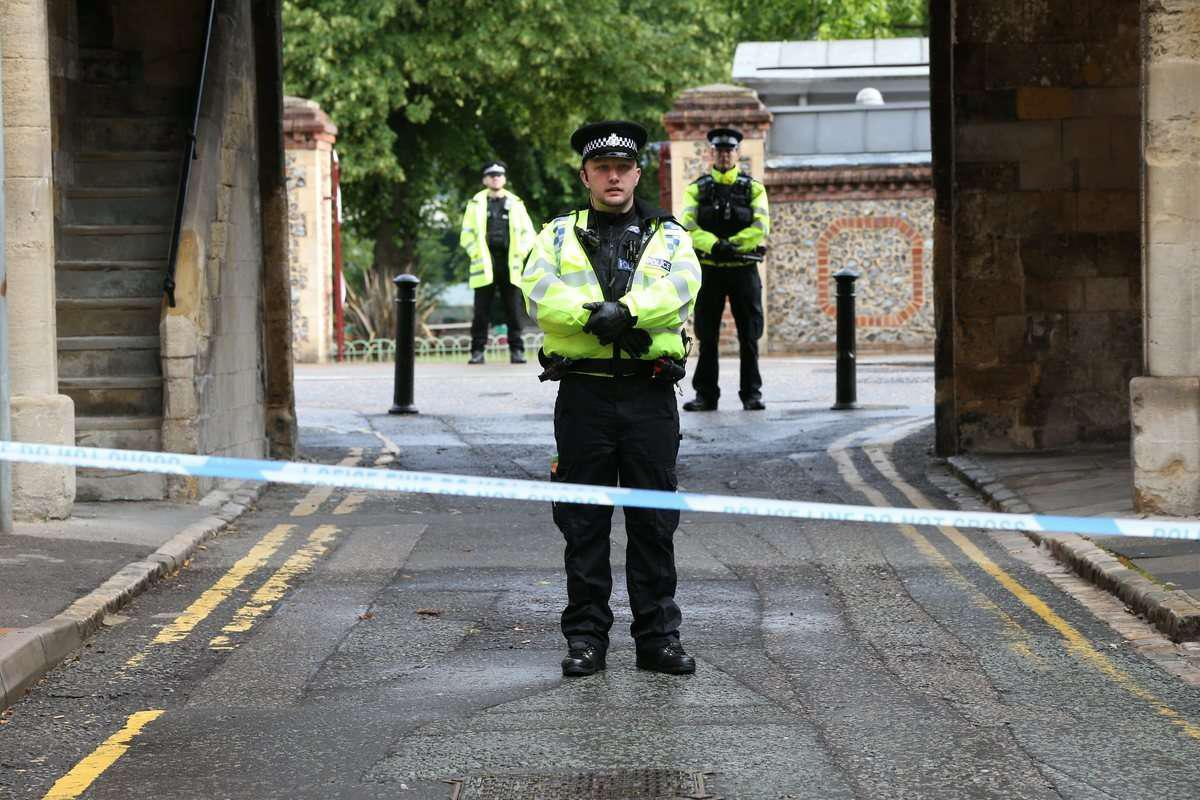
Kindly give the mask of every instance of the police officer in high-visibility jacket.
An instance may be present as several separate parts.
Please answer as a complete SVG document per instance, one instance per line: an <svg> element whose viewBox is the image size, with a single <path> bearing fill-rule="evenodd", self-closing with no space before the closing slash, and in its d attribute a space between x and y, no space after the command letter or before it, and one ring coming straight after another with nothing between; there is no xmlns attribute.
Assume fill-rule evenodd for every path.
<svg viewBox="0 0 1200 800"><path fill-rule="evenodd" d="M554 219L541 229L519 280L530 316L544 332L542 379L561 380L555 411L555 434L558 452L551 478L556 481L674 491L680 433L674 383L682 378L686 349L683 329L700 286L700 268L687 232L666 213L633 197L641 174L636 158L648 135L639 124L612 120L586 125L575 131L570 144L583 157L579 175L590 194L589 207ZM680 645L673 538L679 511L625 507L628 541L626 574L638 668L673 674L692 674L696 664ZM609 605L612 583L609 553L612 506L554 503L553 518L566 540L565 555L568 601L560 622L569 649L561 668L565 676L589 675L605 668L613 615Z"/></svg>
<svg viewBox="0 0 1200 800"><path fill-rule="evenodd" d="M530 218L521 199L505 188L507 178L505 162L493 160L486 163L482 170L482 181L485 187L468 202L463 219L460 244L469 257L469 285L474 291L474 305L471 332L471 352L468 364L483 364L490 325L490 313L494 291L498 289L508 325L507 335L511 363L525 363L522 323L521 296L515 282L535 234Z"/></svg>
<svg viewBox="0 0 1200 800"><path fill-rule="evenodd" d="M761 375L758 364L758 341L763 332L762 284L757 267L766 248L761 247L769 231L769 212L765 186L738 170L738 153L743 134L732 128L717 128L706 134L713 149L713 169L686 188L681 222L690 231L703 268L703 283L695 308L694 328L699 344L699 357L692 382L697 396L683 405L686 411L711 411L717 409L720 392L718 384L718 356L720 323L728 297L737 332L740 355L740 399L745 410L764 410Z"/></svg>

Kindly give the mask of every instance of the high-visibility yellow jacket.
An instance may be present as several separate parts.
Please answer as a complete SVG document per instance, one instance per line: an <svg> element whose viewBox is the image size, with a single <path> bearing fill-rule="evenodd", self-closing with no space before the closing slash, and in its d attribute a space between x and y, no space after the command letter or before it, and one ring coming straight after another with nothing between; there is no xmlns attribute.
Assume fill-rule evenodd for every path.
<svg viewBox="0 0 1200 800"><path fill-rule="evenodd" d="M492 257L486 241L487 227L487 206L488 190L484 189L473 196L467 204L464 214L459 244L466 252L470 260L468 279L470 289L490 285L494 279ZM523 201L514 194L502 189L509 213L509 227L508 268L511 280L515 286L522 266L536 234Z"/></svg>
<svg viewBox="0 0 1200 800"><path fill-rule="evenodd" d="M542 228L529 255L519 281L529 315L545 334L543 348L547 355L559 355L573 359L614 358L616 345L602 345L594 335L582 331L592 312L582 307L586 303L605 300L598 278L575 230L587 228L587 209L553 219ZM689 234L665 212L642 213L642 217L651 234L637 262L629 292L619 299L636 319L635 327L651 333L651 347L640 359L649 361L665 355L677 359L685 358L682 329L692 310L702 277ZM631 358L627 353L621 352L619 358Z"/></svg>
<svg viewBox="0 0 1200 800"><path fill-rule="evenodd" d="M767 195L764 184L751 178L751 191L750 202L753 218L749 225L727 239L742 253L750 253L762 244L769 232L769 212ZM686 187L680 223L691 233L695 248L702 264L711 265L717 263L707 256L720 238L716 235L699 227L699 181L694 181ZM716 184L732 185L737 179L740 171L736 166L722 173L714 167L709 175Z"/></svg>

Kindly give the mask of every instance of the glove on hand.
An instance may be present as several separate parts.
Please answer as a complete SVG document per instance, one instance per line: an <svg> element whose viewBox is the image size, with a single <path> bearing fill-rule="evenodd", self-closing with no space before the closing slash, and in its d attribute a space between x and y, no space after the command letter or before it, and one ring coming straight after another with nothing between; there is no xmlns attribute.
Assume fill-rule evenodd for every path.
<svg viewBox="0 0 1200 800"><path fill-rule="evenodd" d="M721 260L730 260L740 255L737 247L725 239L721 239L712 248L711 253L714 258Z"/></svg>
<svg viewBox="0 0 1200 800"><path fill-rule="evenodd" d="M634 328L629 328L621 334L616 340L621 350L636 358L643 356L648 352L652 341L650 334L645 330Z"/></svg>
<svg viewBox="0 0 1200 800"><path fill-rule="evenodd" d="M614 301L584 303L583 308L592 312L583 330L596 336L603 345L612 344L632 323L632 315L624 305Z"/></svg>

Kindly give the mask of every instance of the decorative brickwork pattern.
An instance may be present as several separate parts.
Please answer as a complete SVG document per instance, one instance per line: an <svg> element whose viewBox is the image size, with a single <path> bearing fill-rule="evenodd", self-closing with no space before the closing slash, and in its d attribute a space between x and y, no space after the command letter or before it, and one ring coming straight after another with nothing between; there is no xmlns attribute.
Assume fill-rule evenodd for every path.
<svg viewBox="0 0 1200 800"><path fill-rule="evenodd" d="M773 203L767 314L772 327L771 352L790 352L829 348L835 341L835 288L832 274L845 266L855 268L862 275L855 285L859 345L864 346L928 347L933 341L932 305L926 288L931 280L931 247L932 201L928 198L900 198L887 199L786 201Z"/></svg>

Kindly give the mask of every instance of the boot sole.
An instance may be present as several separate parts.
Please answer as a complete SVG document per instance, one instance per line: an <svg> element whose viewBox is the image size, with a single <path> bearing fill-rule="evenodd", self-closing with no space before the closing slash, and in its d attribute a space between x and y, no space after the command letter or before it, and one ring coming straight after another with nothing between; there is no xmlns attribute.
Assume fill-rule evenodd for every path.
<svg viewBox="0 0 1200 800"><path fill-rule="evenodd" d="M592 670L588 671L566 667L562 667L562 673L564 677L584 677L596 674L598 672L606 670L606 662L602 661Z"/></svg>
<svg viewBox="0 0 1200 800"><path fill-rule="evenodd" d="M640 670L655 672L662 674L677 675L689 675L694 674L696 670L695 665L689 667L673 668L663 668L651 665L645 665L639 662L636 667Z"/></svg>

